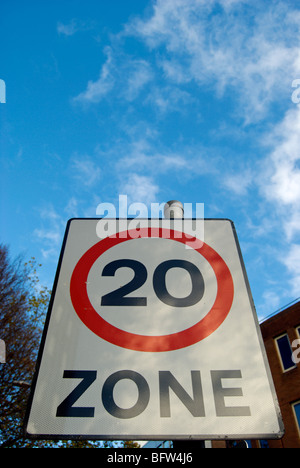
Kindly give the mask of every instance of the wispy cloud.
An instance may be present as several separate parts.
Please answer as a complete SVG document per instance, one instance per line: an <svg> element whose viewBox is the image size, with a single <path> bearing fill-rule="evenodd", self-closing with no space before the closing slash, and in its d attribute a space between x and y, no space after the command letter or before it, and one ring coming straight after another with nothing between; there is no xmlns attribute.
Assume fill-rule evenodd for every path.
<svg viewBox="0 0 300 468"><path fill-rule="evenodd" d="M107 57L105 62L102 66L99 77L96 81L89 81L85 90L72 99L74 103L87 104L93 104L98 103L107 96L114 89L114 99L121 99L127 101L131 101L135 100L146 85L153 79L153 75L150 64L146 61L142 59L133 59L127 56L119 56L119 53L110 47L106 47L104 51Z"/></svg>
<svg viewBox="0 0 300 468"><path fill-rule="evenodd" d="M68 217L71 218L79 217L79 206L78 208L79 203L77 199L75 197L71 197L67 203L67 204L64 210Z"/></svg>
<svg viewBox="0 0 300 468"><path fill-rule="evenodd" d="M85 155L81 156L76 155L72 158L71 163L71 168L73 176L81 185L81 186L90 188L96 184L100 180L101 174L101 170L97 161L95 161L90 157Z"/></svg>
<svg viewBox="0 0 300 468"><path fill-rule="evenodd" d="M120 159L118 164L121 170L138 171L145 173L165 174L167 172L171 172L182 171L188 165L186 159L179 153L172 153L171 151L165 152L159 152L155 146L144 140L138 140L127 147L126 155Z"/></svg>
<svg viewBox="0 0 300 468"><path fill-rule="evenodd" d="M300 285L300 244L292 244L288 254L283 260L284 263L289 271L291 275L290 286L291 284L292 292L295 297L299 297Z"/></svg>
<svg viewBox="0 0 300 468"><path fill-rule="evenodd" d="M58 34L68 36L72 36L78 32L81 31L85 31L90 30L93 26L91 22L89 21L84 21L74 18L69 22L67 23L58 22L57 25L57 30Z"/></svg>
<svg viewBox="0 0 300 468"><path fill-rule="evenodd" d="M132 60L130 64L130 71L126 80L125 76L126 89L124 91L125 100L126 99L129 101L133 101L139 94L144 87L152 80L153 76L152 70L150 65L144 60Z"/></svg>
<svg viewBox="0 0 300 468"><path fill-rule="evenodd" d="M253 184L253 173L249 170L245 170L245 171L226 174L227 173L223 174L222 181L223 186L228 189L231 194L239 196L244 196L248 194L248 190Z"/></svg>
<svg viewBox="0 0 300 468"><path fill-rule="evenodd" d="M157 85L153 86L152 90L149 94L145 102L146 102L152 106L161 113L164 114L172 112L185 112L186 106L197 102L195 98L192 97L190 93L175 86L165 86Z"/></svg>
<svg viewBox="0 0 300 468"><path fill-rule="evenodd" d="M235 89L237 102L242 104L239 108L247 124L265 116L267 109L276 98L276 93L281 92L289 85L290 77L295 75L300 70L299 51L294 39L298 36L299 11L292 12L290 7L279 1L264 4L236 1L158 0L154 3L152 15L145 19L139 18L127 25L126 31L128 35L134 35L144 40L151 50L160 49L160 63L168 77L178 83L195 82L200 86L207 85L214 87L219 95L223 95L227 90ZM161 59L163 46L165 53Z"/></svg>
<svg viewBox="0 0 300 468"><path fill-rule="evenodd" d="M288 95L291 80L300 74L300 55L296 38L299 32L300 12L293 9L280 0L264 4L256 2L229 0L155 0L150 16L131 20L104 51L107 57L100 71L98 79L89 81L85 89L74 98L72 102L84 104L98 103L107 96L120 100L131 101L140 98L141 92L146 91L142 102L155 106L161 111L179 109L191 96L185 88L187 84L195 83L199 88L208 87L220 98L230 92L234 97L233 101L239 114L247 125L265 117L269 109L277 100L277 96ZM137 53L133 58L125 52L124 40L133 37L144 42L149 50L149 60ZM69 25L60 25L60 31L70 35L80 28L74 19Z"/></svg>
<svg viewBox="0 0 300 468"><path fill-rule="evenodd" d="M157 200L157 196L160 190L159 187L152 177L137 174L133 173L128 176L124 182L121 187L122 193L128 196L128 203L144 203L145 205L149 205Z"/></svg>
<svg viewBox="0 0 300 468"><path fill-rule="evenodd" d="M99 78L95 81L90 81L88 82L86 90L80 93L80 94L73 98L73 102L76 103L86 104L93 103L98 103L113 89L115 80L113 70L113 61L111 49L110 47L106 47L105 51L107 56L107 58L101 69Z"/></svg>
<svg viewBox="0 0 300 468"><path fill-rule="evenodd" d="M300 106L295 106L287 111L283 119L279 124L275 126L269 138L269 143L273 145L273 149L266 159L265 164L266 169L263 180L261 180L263 193L268 200L274 202L277 206L277 211L281 211L281 219L285 219L283 226L289 239L300 233L300 154L299 150L300 146Z"/></svg>
<svg viewBox="0 0 300 468"><path fill-rule="evenodd" d="M300 169L299 162L300 132L300 108L291 103L292 81L300 76L299 28L300 20L299 6L290 1L255 2L248 0L154 0L145 15L130 20L104 51L106 55L98 76L88 82L82 92L74 98L72 102L83 105L99 104L109 97L114 120L118 120L119 138L111 143L104 157L114 156L115 179L113 183L119 193L126 193L131 201L153 202L163 191L163 177L174 178L179 188L188 180L200 185L204 178L237 200L241 200L251 208L248 223L254 234L269 243L274 229L280 232L285 254L278 253L276 260L287 268L294 286L298 284L299 274L295 261L298 257L298 237L300 230ZM174 145L167 146L162 127L174 111L184 116L184 111L193 113L194 120L199 119L200 137L195 124L192 139L184 139L193 132L186 133L174 130ZM95 171L88 159L83 167L75 158L73 162L74 174L87 174ZM265 290L265 299L277 306L280 295L272 294L272 288ZM235 131L241 153L236 152L227 129ZM202 98L209 121L207 125L200 121ZM249 143L253 135L259 155L250 155ZM135 39L140 43L130 56L126 45ZM225 131L219 114L216 119L218 127L212 128L214 115L224 111ZM124 139L124 121L131 129ZM231 150L227 164L226 143ZM120 108L126 112L121 117ZM95 180L101 176L96 172ZM145 127L150 131L147 137ZM250 191L255 198L249 198ZM143 125L139 119L142 115Z"/></svg>
<svg viewBox="0 0 300 468"><path fill-rule="evenodd" d="M37 242L41 245L41 249L42 255L44 259L52 259L57 260L65 226L64 220L58 213L52 205L53 204L49 204L48 206L41 209L40 212L40 218L42 223L42 227L34 230L33 235Z"/></svg>
<svg viewBox="0 0 300 468"><path fill-rule="evenodd" d="M282 249L276 253L278 259L286 268L290 276L290 282L292 294L299 296L300 280L300 246L299 242L300 226L300 154L299 150L300 146L300 105L291 108L286 112L281 122L274 126L270 134L264 137L266 143L271 149L265 158L262 173L259 178L259 182L261 192L270 209L269 218L273 218L273 224L282 242Z"/></svg>
<svg viewBox="0 0 300 468"><path fill-rule="evenodd" d="M280 203L284 205L292 205L299 206L300 198L300 170L299 166L300 156L299 150L300 146L300 106L295 106L287 112L283 120L274 129L271 136L274 142L275 148L270 157L272 173L270 182L267 187L267 195L273 198Z"/></svg>

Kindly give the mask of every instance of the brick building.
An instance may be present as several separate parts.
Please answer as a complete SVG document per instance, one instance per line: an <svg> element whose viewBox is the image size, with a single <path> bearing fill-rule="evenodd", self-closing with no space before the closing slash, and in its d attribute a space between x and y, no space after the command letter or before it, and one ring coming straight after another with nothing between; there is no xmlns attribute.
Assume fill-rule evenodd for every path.
<svg viewBox="0 0 300 468"><path fill-rule="evenodd" d="M247 441L250 448L300 448L300 302L298 298L297 301L288 307L262 322L260 326L274 383L276 392L280 407L285 429L285 434L281 440L255 440ZM226 443L223 441L216 442L212 441L212 448L226 448ZM293 359L294 356L296 363Z"/></svg>
<svg viewBox="0 0 300 468"><path fill-rule="evenodd" d="M287 308L261 323L261 330L272 374L285 428L285 435L281 440L265 441L264 443L271 448L300 448L300 350L298 341L300 338L300 300Z"/></svg>

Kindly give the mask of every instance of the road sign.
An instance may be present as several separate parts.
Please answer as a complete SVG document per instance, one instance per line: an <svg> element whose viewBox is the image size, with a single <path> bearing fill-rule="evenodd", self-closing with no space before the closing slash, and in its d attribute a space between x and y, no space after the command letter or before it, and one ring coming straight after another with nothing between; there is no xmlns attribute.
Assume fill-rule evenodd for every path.
<svg viewBox="0 0 300 468"><path fill-rule="evenodd" d="M281 418L247 279L233 223L228 220L203 219L204 227L195 236L195 224L189 220L112 220L107 238L104 233L109 220L105 219L73 219L68 222L38 360L38 365L26 418L26 435L37 438L134 439L142 440L278 438L283 434Z"/></svg>

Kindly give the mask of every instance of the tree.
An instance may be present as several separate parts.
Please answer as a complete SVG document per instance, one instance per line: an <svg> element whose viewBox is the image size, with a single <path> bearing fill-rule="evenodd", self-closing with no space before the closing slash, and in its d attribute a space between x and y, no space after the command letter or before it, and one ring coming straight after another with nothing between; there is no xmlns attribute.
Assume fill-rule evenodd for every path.
<svg viewBox="0 0 300 468"><path fill-rule="evenodd" d="M39 287L39 282L36 271L38 265L34 259L24 264L20 256L15 261L10 260L7 246L0 245L0 337L6 344L6 364L0 364L0 392L1 396L0 417L0 447L17 447L24 446L22 426L26 408L30 384L33 376L42 328L50 293L47 288Z"/></svg>
<svg viewBox="0 0 300 468"><path fill-rule="evenodd" d="M125 448L140 448L140 446L138 442L132 441L124 441L122 442L124 447Z"/></svg>
<svg viewBox="0 0 300 468"><path fill-rule="evenodd" d="M5 341L6 349L6 362L0 366L0 448L54 447L67 448L112 448L116 447L137 448L138 444L131 441L116 443L112 441L48 441L23 439L23 425L32 378L34 373L37 356L51 291L47 288L40 285L37 270L40 266L33 257L26 264L20 256L12 262L10 258L8 247L0 244L0 339Z"/></svg>

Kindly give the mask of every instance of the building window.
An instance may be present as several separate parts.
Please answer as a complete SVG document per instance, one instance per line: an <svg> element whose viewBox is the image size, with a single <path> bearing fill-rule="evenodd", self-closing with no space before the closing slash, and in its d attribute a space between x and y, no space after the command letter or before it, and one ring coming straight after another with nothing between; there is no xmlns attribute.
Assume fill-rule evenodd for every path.
<svg viewBox="0 0 300 468"><path fill-rule="evenodd" d="M300 436L300 401L298 401L294 403L293 402L292 406L294 414L296 421L299 434Z"/></svg>
<svg viewBox="0 0 300 468"><path fill-rule="evenodd" d="M275 340L279 354L282 367L282 368L284 372L289 370L295 368L296 366L292 359L292 351L289 339L287 333L276 338Z"/></svg>
<svg viewBox="0 0 300 468"><path fill-rule="evenodd" d="M263 449L268 448L269 448L269 444L268 440L259 440L259 444L260 448L265 448Z"/></svg>

